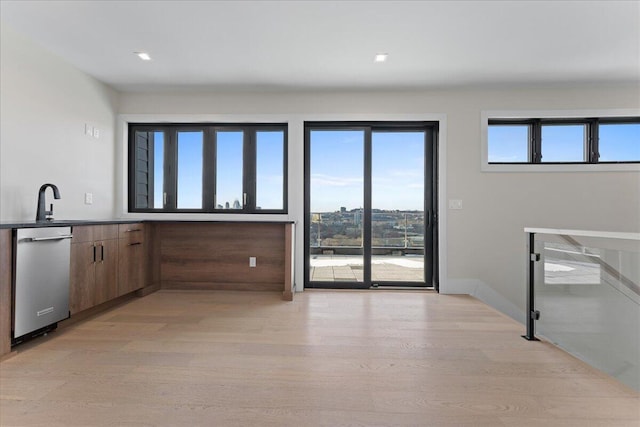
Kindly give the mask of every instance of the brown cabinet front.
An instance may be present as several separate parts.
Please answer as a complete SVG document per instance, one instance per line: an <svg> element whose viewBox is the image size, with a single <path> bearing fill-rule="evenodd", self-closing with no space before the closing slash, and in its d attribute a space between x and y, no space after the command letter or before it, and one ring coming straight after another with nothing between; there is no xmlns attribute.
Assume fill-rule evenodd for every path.
<svg viewBox="0 0 640 427"><path fill-rule="evenodd" d="M72 315L117 297L117 278L118 264L117 225L98 225L96 226L86 226L74 227L71 249L70 302L70 309Z"/></svg>
<svg viewBox="0 0 640 427"><path fill-rule="evenodd" d="M96 283L95 304L97 305L115 298L118 296L118 287L117 283L118 277L118 242L116 239L100 241L99 244L100 256L96 262Z"/></svg>
<svg viewBox="0 0 640 427"><path fill-rule="evenodd" d="M144 224L140 223L132 224L119 224L118 255L119 260L118 277L118 297L142 288L145 284L144 270L145 262L145 241Z"/></svg>
<svg viewBox="0 0 640 427"><path fill-rule="evenodd" d="M11 326L12 316L11 312L12 296L12 240L12 231L9 229L2 229L0 232L0 356L11 352Z"/></svg>

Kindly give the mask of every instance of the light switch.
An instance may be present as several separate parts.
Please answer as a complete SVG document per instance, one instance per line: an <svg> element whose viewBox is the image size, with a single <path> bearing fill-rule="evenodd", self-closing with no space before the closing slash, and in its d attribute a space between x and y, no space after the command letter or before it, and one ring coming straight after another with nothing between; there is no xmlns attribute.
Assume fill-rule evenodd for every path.
<svg viewBox="0 0 640 427"><path fill-rule="evenodd" d="M97 139L100 137L100 130L98 128L94 128L93 131L93 137Z"/></svg>
<svg viewBox="0 0 640 427"><path fill-rule="evenodd" d="M461 210L462 208L462 200L458 199L450 199L449 202L449 209L456 210Z"/></svg>
<svg viewBox="0 0 640 427"><path fill-rule="evenodd" d="M87 124L85 124L85 135L93 137L94 131L93 127L91 125Z"/></svg>
<svg viewBox="0 0 640 427"><path fill-rule="evenodd" d="M249 257L249 267L256 267L256 257Z"/></svg>
<svg viewBox="0 0 640 427"><path fill-rule="evenodd" d="M93 197L92 193L85 193L85 204L89 205L93 203Z"/></svg>

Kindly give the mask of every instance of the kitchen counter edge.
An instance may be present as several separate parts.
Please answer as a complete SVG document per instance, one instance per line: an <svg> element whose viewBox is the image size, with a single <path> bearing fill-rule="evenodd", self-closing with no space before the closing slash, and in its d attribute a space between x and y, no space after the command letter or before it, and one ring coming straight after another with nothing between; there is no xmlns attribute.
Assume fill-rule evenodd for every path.
<svg viewBox="0 0 640 427"><path fill-rule="evenodd" d="M156 219L124 219L117 220L57 220L45 222L28 221L6 222L0 221L0 229L36 228L53 227L57 226L62 227L69 226L102 225L115 224L150 223L254 223L277 224L294 224L296 221L251 221L241 220L237 221L227 220L196 220Z"/></svg>

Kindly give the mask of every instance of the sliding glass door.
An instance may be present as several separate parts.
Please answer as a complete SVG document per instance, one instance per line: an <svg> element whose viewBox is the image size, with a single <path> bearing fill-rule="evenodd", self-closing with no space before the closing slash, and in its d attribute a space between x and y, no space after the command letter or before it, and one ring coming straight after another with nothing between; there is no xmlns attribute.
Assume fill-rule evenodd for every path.
<svg viewBox="0 0 640 427"><path fill-rule="evenodd" d="M434 285L434 208L435 204L434 179L434 156L437 125L433 123L307 123L305 135L305 198L306 286L333 288L367 288L379 286L409 286L430 287Z"/></svg>
<svg viewBox="0 0 640 427"><path fill-rule="evenodd" d="M314 131L311 134L312 140L310 145L311 209L307 215L309 222L309 242L308 246L311 256L310 277L312 281L323 282L336 282L363 283L364 248L363 243L364 232L362 214L364 203L364 160L364 131L359 129Z"/></svg>

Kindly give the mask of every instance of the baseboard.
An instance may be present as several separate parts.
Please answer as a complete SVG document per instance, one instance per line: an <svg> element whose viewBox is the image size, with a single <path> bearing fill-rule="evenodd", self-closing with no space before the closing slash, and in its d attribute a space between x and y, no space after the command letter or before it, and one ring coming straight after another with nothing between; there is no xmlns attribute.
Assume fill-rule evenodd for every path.
<svg viewBox="0 0 640 427"><path fill-rule="evenodd" d="M446 286L446 290L440 289L440 293L445 294L467 294L476 298L495 309L501 312L524 325L525 323L525 312L481 280L477 279L449 279Z"/></svg>
<svg viewBox="0 0 640 427"><path fill-rule="evenodd" d="M161 289L184 290L226 290L249 291L283 291L284 287L283 283L229 283L207 282L168 281L162 281L161 285Z"/></svg>
<svg viewBox="0 0 640 427"><path fill-rule="evenodd" d="M154 284L146 286L134 292L137 297L143 297L157 291L161 289L161 287L159 283L154 283Z"/></svg>

